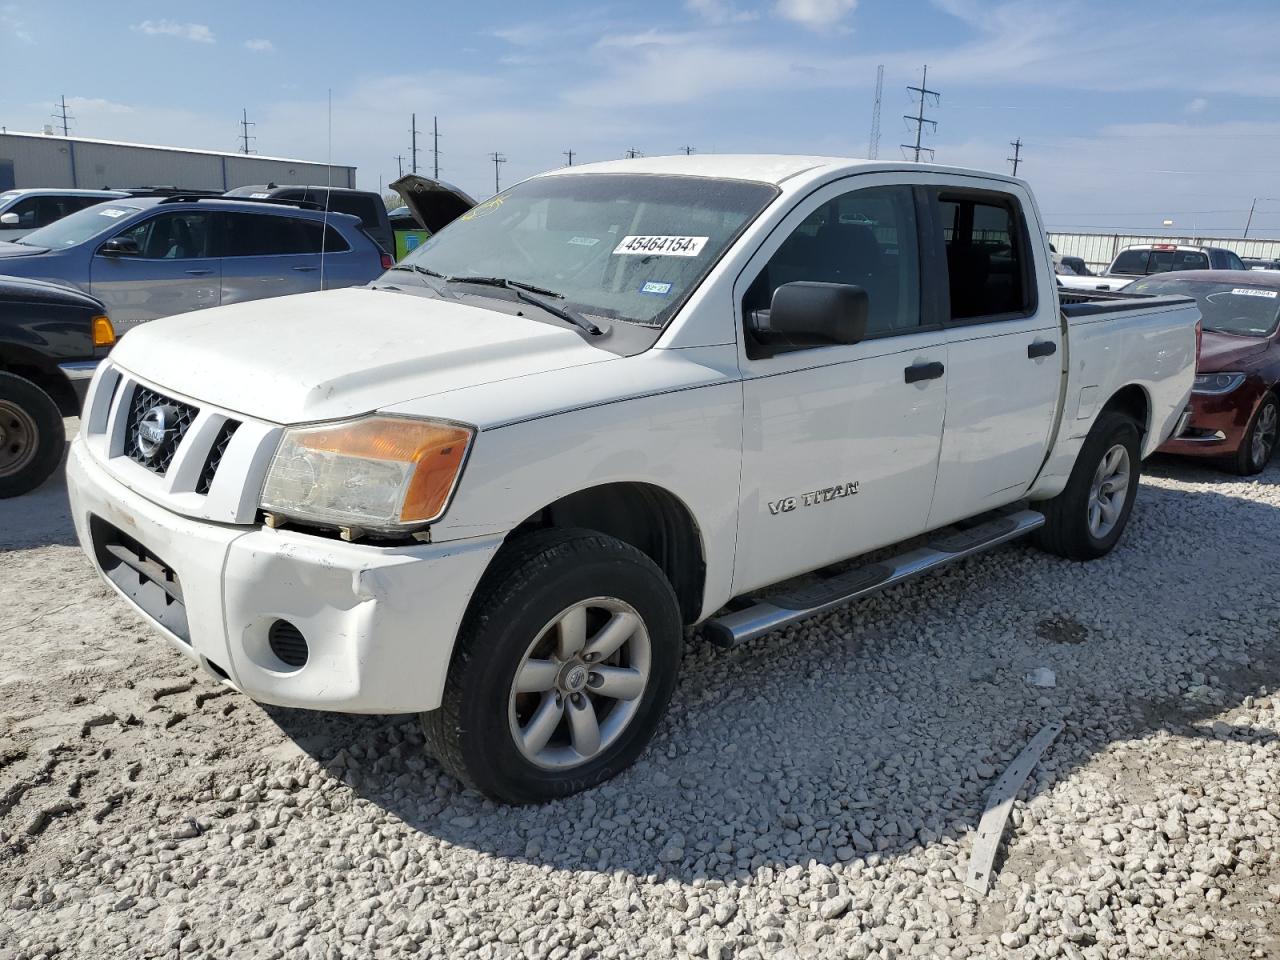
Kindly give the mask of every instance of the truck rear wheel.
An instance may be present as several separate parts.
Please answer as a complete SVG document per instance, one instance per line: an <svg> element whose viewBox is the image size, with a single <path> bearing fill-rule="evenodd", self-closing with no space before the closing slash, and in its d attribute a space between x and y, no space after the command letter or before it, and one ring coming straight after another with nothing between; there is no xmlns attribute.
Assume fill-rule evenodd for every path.
<svg viewBox="0 0 1280 960"><path fill-rule="evenodd" d="M440 708L421 715L428 748L451 775L497 800L519 803L543 801L572 794L609 779L633 763L656 731L674 688L682 646L681 620L676 595L660 569L643 553L617 539L586 530L537 531L508 545L482 580L456 642Z"/></svg>
<svg viewBox="0 0 1280 960"><path fill-rule="evenodd" d="M15 497L38 487L57 467L65 450L65 430L61 414L54 400L37 385L26 379L13 374L0 372L0 498Z"/></svg>
<svg viewBox="0 0 1280 960"><path fill-rule="evenodd" d="M1140 438L1138 427L1130 417L1113 411L1104 411L1099 415L1083 444L1066 486L1058 496L1037 506L1046 517L1046 524L1036 532L1035 540L1042 549L1068 559L1083 561L1099 558L1110 552L1119 540L1131 514L1140 475Z"/></svg>

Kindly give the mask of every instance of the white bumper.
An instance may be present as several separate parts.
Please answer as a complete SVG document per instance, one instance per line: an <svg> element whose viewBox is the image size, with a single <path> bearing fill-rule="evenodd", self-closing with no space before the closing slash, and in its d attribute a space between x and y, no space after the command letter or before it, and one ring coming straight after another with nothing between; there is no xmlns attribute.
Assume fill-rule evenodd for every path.
<svg viewBox="0 0 1280 960"><path fill-rule="evenodd" d="M79 436L72 444L66 472L72 510L80 543L106 581L145 615L173 647L256 700L284 706L359 713L400 713L438 708L456 634L471 595L502 539L496 537L408 547L380 548L287 531L218 524L184 517L156 505L112 478L90 455ZM105 574L91 531L91 517L115 527L168 567L177 578L187 626L185 639L162 625ZM271 651L267 631L280 618L299 628L309 647L305 666L292 669Z"/></svg>

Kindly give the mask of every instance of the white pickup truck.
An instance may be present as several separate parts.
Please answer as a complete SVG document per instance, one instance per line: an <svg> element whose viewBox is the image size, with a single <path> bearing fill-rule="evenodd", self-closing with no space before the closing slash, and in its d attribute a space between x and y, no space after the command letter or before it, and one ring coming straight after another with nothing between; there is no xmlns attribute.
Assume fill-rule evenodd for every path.
<svg viewBox="0 0 1280 960"><path fill-rule="evenodd" d="M178 650L233 687L264 703L363 713L421 712L428 745L446 769L491 796L516 803L562 796L606 780L634 761L659 725L675 683L686 626L719 644L739 643L1024 534L1069 559L1101 558L1120 538L1137 494L1140 463L1175 430L1194 383L1198 313L1191 299L1077 295L1060 304L1045 233L1028 186L1012 178L938 166L794 156L682 156L578 166L534 177L471 209L370 286L249 303L153 322L129 334L95 377L68 464L69 492L80 542L103 576Z"/></svg>

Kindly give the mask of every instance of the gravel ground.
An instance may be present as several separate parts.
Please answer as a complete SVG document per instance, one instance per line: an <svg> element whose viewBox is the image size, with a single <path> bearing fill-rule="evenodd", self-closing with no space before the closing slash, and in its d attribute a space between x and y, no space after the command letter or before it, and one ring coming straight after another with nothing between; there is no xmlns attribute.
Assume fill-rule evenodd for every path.
<svg viewBox="0 0 1280 960"><path fill-rule="evenodd" d="M345 717L262 707L210 681L152 637L141 619L99 583L75 545L60 477L30 497L0 502L0 958L319 957L1144 957L1280 957L1280 602L1275 564L1280 536L1280 463L1249 483L1181 462L1151 463L1124 544L1106 560L1078 566L1016 544L725 655L692 640L668 721L637 766L601 789L539 808L500 808L462 789L422 756L415 718ZM959 882L993 780L1044 723L1067 723L1018 798L990 894L981 898ZM1023 677L1040 666L1056 673L1055 688L1034 688Z"/></svg>

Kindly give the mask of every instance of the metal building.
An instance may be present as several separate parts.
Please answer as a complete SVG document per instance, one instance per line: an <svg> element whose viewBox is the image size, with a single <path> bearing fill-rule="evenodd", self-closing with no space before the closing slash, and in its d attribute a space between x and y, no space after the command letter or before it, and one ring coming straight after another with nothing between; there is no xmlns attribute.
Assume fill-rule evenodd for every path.
<svg viewBox="0 0 1280 960"><path fill-rule="evenodd" d="M355 167L306 161L249 154L158 146L44 134L0 132L0 190L16 187L72 187L77 188L130 187L163 185L224 191L238 186L269 183L355 187Z"/></svg>

